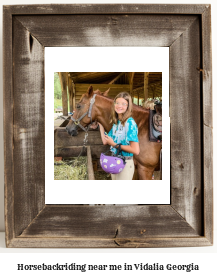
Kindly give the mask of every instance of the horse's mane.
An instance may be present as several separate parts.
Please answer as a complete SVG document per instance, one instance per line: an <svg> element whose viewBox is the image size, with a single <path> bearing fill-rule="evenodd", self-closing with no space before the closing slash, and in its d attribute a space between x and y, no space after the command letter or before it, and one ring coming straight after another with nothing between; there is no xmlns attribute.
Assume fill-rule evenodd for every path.
<svg viewBox="0 0 217 278"><path fill-rule="evenodd" d="M147 113L149 113L149 109L147 109L141 106L139 106L135 104L133 104L133 111Z"/></svg>
<svg viewBox="0 0 217 278"><path fill-rule="evenodd" d="M105 96L99 91L100 92L94 91L94 95L96 92L97 96L98 96L102 98L108 103L109 101L109 103L114 101L113 100L113 99L107 96Z"/></svg>
<svg viewBox="0 0 217 278"><path fill-rule="evenodd" d="M103 95L103 91L102 93L98 88L95 92L94 90L93 93L98 95L104 98L113 100L113 99L107 96Z"/></svg>

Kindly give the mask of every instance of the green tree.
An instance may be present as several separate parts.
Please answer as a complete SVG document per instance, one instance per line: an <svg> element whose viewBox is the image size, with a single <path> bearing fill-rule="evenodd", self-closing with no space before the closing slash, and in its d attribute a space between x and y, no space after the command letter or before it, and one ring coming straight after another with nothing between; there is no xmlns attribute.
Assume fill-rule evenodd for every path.
<svg viewBox="0 0 217 278"><path fill-rule="evenodd" d="M57 72L55 72L54 75L54 99L59 99L59 101L62 97L61 85L60 83L59 76Z"/></svg>

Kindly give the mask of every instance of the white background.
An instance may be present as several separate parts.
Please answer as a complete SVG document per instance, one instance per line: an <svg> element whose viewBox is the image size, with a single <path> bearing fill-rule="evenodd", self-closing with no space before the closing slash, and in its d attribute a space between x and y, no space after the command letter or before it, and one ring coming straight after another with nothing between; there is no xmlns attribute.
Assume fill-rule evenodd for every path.
<svg viewBox="0 0 217 278"><path fill-rule="evenodd" d="M170 129L169 106L169 47L85 47L46 47L45 50L45 152L45 203L48 204L170 204ZM54 180L54 168L53 161L54 139L53 126L50 124L53 120L53 112L54 72L92 72L162 72L163 111L163 121L164 139L162 145L162 151L164 155L162 157L162 180L138 181L126 181L122 182L107 180L96 180L92 181L86 180L80 180L74 181L68 180L64 181L58 180ZM81 57L86 62L81 64Z"/></svg>
<svg viewBox="0 0 217 278"><path fill-rule="evenodd" d="M58 262L79 262L88 263L95 262L95 264L103 262L121 264L124 258L128 263L141 262L156 262L160 263L164 262L168 263L173 262L177 264L194 263L200 264L200 271L187 273L183 272L179 273L175 272L170 273L166 272L134 272L133 275L137 277L151 277L157 274L163 277L177 276L180 277L206 277L213 278L217 276L216 262L217 250L216 237L214 246L210 247L187 248L139 249L18 249L6 249L4 242L4 180L3 175L4 171L3 160L3 119L0 123L0 132L1 136L0 147L1 158L0 163L0 175L1 179L0 184L0 229L3 233L0 233L0 272L2 277L10 277L11 273L15 277L34 277L40 275L40 277L61 277L59 272L34 273L24 272L16 272L16 263L28 263L30 260L32 263L41 262L49 263L51 260L54 264ZM213 72L213 103L217 102L216 90L217 82L215 77L216 73L217 60L216 56L217 42L216 36L217 32L217 5L215 0L191 1L163 1L159 0L155 1L151 0L145 1L141 1L137 0L136 3L183 4L212 4L212 32L213 36L212 40ZM23 1L0 0L1 5L24 4L39 4L50 3L51 1L33 1L21 0ZM120 1L116 2L107 0L106 2L98 1L78 1L64 0L64 3L134 3L131 1ZM2 73L3 70L1 62L0 69L0 98L0 110L3 111ZM216 144L214 144L214 193L215 201L217 200L216 195ZM213 110L214 128L214 143L216 140L216 110ZM214 205L215 215L214 229L215 237L217 236L216 216L217 214L216 205ZM74 274L70 272L68 273L61 273L62 277L76 277L80 274ZM0 45L1 58L2 56L2 42ZM62 1L52 1L52 3L59 3ZM112 274L120 276L119 272ZM98 275L102 276L102 273L98 272ZM86 273L89 277L91 277L90 273ZM2 14L0 14L1 20L2 23ZM0 30L2 36L2 27ZM112 273L104 273L108 275ZM95 271L94 276L97 276Z"/></svg>

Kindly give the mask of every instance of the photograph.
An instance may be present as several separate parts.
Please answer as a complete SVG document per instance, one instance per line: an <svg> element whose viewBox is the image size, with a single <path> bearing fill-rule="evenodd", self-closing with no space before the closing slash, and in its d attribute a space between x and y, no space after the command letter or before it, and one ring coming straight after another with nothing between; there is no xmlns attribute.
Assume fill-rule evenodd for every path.
<svg viewBox="0 0 217 278"><path fill-rule="evenodd" d="M54 204L166 204L170 204L170 118L169 95L169 48L151 47L54 47L45 47L45 54L45 125L45 204ZM162 124L164 131L164 142L162 138ZM163 156L163 150L167 155Z"/></svg>
<svg viewBox="0 0 217 278"><path fill-rule="evenodd" d="M54 72L54 180L155 180L161 180L162 174L162 81L162 72Z"/></svg>
<svg viewBox="0 0 217 278"><path fill-rule="evenodd" d="M3 7L3 66L4 132L4 191L5 249L38 249L58 249L62 252L82 252L83 248L100 251L126 252L139 249L149 255L126 259L121 257L120 266L134 265L134 270L144 270L147 264L164 265L166 275L173 264L177 273L171 271L169 275L180 274L178 264L190 266L194 273L203 266L201 253L215 253L214 227L213 156L213 110L212 73L211 4L132 4L82 4L12 5ZM151 258L150 254L160 250L167 252L198 253L200 258L183 257L178 263L175 255L168 259L164 256ZM53 258L58 263L95 265L90 255L87 263L83 256L80 261L76 256L67 260ZM27 265L41 265L29 257ZM19 257L19 264L25 264Z"/></svg>

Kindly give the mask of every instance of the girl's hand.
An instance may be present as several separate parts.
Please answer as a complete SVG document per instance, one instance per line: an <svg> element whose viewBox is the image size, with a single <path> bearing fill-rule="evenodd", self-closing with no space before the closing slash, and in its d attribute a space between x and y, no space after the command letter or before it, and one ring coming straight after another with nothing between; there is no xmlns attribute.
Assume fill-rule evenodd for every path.
<svg viewBox="0 0 217 278"><path fill-rule="evenodd" d="M99 123L97 121L93 122L90 126L90 128L95 129L97 129Z"/></svg>
<svg viewBox="0 0 217 278"><path fill-rule="evenodd" d="M109 145L114 147L116 145L112 138L107 135L104 136L104 137L107 143L108 145L109 143Z"/></svg>

